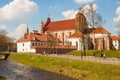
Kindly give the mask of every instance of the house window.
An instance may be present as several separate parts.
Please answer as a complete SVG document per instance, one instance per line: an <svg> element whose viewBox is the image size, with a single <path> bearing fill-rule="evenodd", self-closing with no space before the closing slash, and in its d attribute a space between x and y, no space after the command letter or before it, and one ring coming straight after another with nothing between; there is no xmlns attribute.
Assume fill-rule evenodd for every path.
<svg viewBox="0 0 120 80"><path fill-rule="evenodd" d="M76 41L76 47L78 47L78 41Z"/></svg>
<svg viewBox="0 0 120 80"><path fill-rule="evenodd" d="M24 47L24 42L23 45Z"/></svg>
<svg viewBox="0 0 120 80"><path fill-rule="evenodd" d="M32 43L32 46L34 46L34 43Z"/></svg>

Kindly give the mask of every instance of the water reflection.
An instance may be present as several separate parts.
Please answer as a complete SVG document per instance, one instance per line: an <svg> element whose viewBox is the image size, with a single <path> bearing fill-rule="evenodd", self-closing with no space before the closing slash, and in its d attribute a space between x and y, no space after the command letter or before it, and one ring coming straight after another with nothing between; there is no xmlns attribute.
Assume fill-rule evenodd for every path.
<svg viewBox="0 0 120 80"><path fill-rule="evenodd" d="M6 76L4 77L8 79L6 80L74 80L65 76L63 76L50 72L37 69L32 67L28 67L24 65L16 63L17 62L13 62L6 60L0 60L0 75L2 76Z"/></svg>

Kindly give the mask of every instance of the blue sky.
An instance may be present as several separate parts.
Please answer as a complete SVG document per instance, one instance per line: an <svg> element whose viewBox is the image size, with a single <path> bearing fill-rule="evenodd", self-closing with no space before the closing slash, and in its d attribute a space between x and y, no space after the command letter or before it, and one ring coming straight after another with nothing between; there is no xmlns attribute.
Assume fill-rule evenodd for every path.
<svg viewBox="0 0 120 80"><path fill-rule="evenodd" d="M21 37L25 33L27 25L26 25L27 23L31 31L33 29L38 29L39 32L39 25L41 20L44 21L45 21L47 17L50 17L52 21L58 20L65 19L73 18L75 14L75 13L78 9L80 7L84 5L89 5L87 4L92 3L96 5L97 9L97 13L101 15L103 20L105 20L105 23L103 23L103 27L105 28L114 35L116 33L115 30L115 21L116 23L119 19L120 21L120 0L0 0L0 29L3 29L7 30L9 36L15 37L17 39Z"/></svg>

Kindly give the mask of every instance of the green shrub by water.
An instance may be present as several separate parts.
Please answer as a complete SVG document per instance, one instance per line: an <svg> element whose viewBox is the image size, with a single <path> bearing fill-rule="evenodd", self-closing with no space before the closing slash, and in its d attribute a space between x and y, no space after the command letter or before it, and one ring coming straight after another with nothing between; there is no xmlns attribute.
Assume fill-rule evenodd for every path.
<svg viewBox="0 0 120 80"><path fill-rule="evenodd" d="M73 60L61 58L50 57L48 56L44 56L33 54L11 54L9 58L9 60L15 61L26 65L38 68L49 71L64 75L74 78L76 79L74 80L120 80L120 65L112 65L104 64L89 62L83 61Z"/></svg>

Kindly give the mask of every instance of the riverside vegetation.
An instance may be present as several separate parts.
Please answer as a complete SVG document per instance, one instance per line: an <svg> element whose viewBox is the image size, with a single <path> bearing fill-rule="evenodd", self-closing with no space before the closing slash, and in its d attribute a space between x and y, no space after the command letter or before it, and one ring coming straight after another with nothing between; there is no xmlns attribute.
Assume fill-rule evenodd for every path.
<svg viewBox="0 0 120 80"><path fill-rule="evenodd" d="M63 75L73 78L76 80L120 80L120 65L117 65L103 64L90 62L75 60L66 59L62 58L51 57L46 55L42 56L43 55L29 54L23 54L17 53L15 54L11 54L9 58L9 60L15 61L26 65L41 69Z"/></svg>

